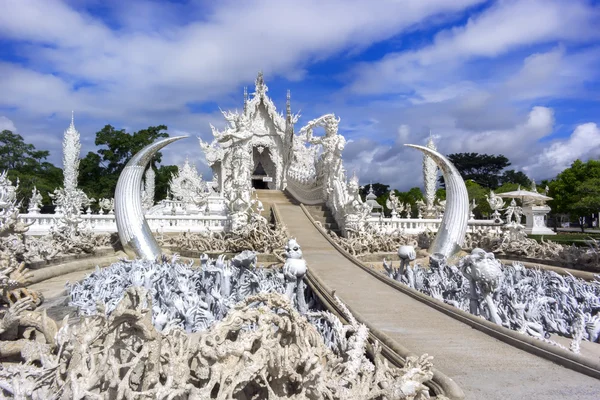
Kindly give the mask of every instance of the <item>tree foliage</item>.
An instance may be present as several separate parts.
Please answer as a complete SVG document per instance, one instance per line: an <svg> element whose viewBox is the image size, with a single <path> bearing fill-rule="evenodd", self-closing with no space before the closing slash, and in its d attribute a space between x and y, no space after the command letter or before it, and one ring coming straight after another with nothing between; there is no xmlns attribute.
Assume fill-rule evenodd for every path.
<svg viewBox="0 0 600 400"><path fill-rule="evenodd" d="M490 190L481 186L477 183L471 180L467 180L465 183L470 201L472 202L474 198L477 207L474 209L475 218L479 219L487 216L491 213L491 209L487 200L486 195L489 195Z"/></svg>
<svg viewBox="0 0 600 400"><path fill-rule="evenodd" d="M600 161L594 160L590 160L585 163L579 160L575 160L571 166L563 171L552 181L548 185L550 190L548 195L554 199L550 203L554 213L562 214L570 214L579 220L583 232L584 228L583 219L600 211Z"/></svg>
<svg viewBox="0 0 600 400"><path fill-rule="evenodd" d="M0 171L7 170L9 178L15 185L18 178L19 181L19 188L17 194L19 198L24 200L23 209L28 205L27 201L31 196L34 186L42 193L44 206L51 206L51 200L47 193L61 186L63 178L62 170L49 162L45 161L49 155L49 152L44 150L37 150L34 145L26 143L21 135L13 133L9 130L3 130L0 134Z"/></svg>
<svg viewBox="0 0 600 400"><path fill-rule="evenodd" d="M493 189L498 187L502 178L501 171L512 164L504 155L493 155L473 153L453 153L446 157L453 163L460 173L464 180L471 180L483 187ZM443 177L440 177L440 181L443 185Z"/></svg>
<svg viewBox="0 0 600 400"><path fill-rule="evenodd" d="M88 195L97 199L114 197L114 193L119 175L129 160L144 147L163 137L168 137L168 133L164 132L168 127L164 125L154 126L129 134L124 129L118 130L107 124L103 129L96 133L95 145L102 146L96 153L90 152L80 161L79 185ZM160 170L156 166L161 160L161 153L158 151L150 165L157 171L157 191L158 193L159 175L163 186L166 178L166 185L170 177L160 176ZM159 192L166 196L166 188L161 187ZM157 198L165 198L157 196Z"/></svg>
<svg viewBox="0 0 600 400"><path fill-rule="evenodd" d="M505 170L500 179L502 185L509 184L513 184L520 185L525 188L525 187L530 188L533 182L528 178L526 174L521 171L509 170Z"/></svg>

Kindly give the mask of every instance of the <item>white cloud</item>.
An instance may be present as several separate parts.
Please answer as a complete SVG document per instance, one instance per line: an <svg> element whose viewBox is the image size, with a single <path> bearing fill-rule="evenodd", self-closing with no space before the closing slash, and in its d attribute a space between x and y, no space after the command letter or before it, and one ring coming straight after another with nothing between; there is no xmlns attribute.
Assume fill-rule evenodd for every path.
<svg viewBox="0 0 600 400"><path fill-rule="evenodd" d="M401 92L405 90L426 88L432 77L436 77L435 82L445 81L455 74L460 74L463 64L475 58L495 58L510 51L537 44L550 43L556 41L567 41L584 42L600 36L600 31L596 29L599 17L599 9L583 1L535 0L507 1L498 2L467 22L464 26L452 28L437 34L432 44L414 51L389 54L381 60L364 64L355 70L355 80L349 85L349 89L357 93Z"/></svg>
<svg viewBox="0 0 600 400"><path fill-rule="evenodd" d="M167 6L156 3L132 4L151 20L145 22L145 29L129 19L121 21L129 25L114 32L101 21L62 2L43 0L2 0L0 4L0 36L24 42L23 51L38 72L29 71L19 65L3 66L4 82L10 82L4 101L23 109L49 111L63 113L73 105L79 110L97 117L106 117L114 114L146 116L157 112L174 113L190 101L205 101L251 80L260 68L268 75L281 75L297 79L302 76L303 66L314 60L323 59L344 50L366 46L394 35L433 16L459 11L484 0L462 0L450 2L439 0L382 1L375 7L370 1L342 0L323 2L316 0L298 1L219 2L200 19L178 25L171 18L161 21L159 17ZM146 26L160 23L156 32L149 32ZM81 81L92 84L74 88ZM43 72L54 69L58 74ZM25 84L27 90L19 89Z"/></svg>
<svg viewBox="0 0 600 400"><path fill-rule="evenodd" d="M0 116L0 131L7 130L9 130L16 134L17 130L17 129L14 123L8 118L4 116Z"/></svg>
<svg viewBox="0 0 600 400"><path fill-rule="evenodd" d="M541 154L532 160L532 165L527 166L523 169L533 174L547 178L553 178L563 170L570 166L572 162L578 159L585 161L592 158L597 160L600 156L600 129L596 123L586 123L577 126L569 138L552 143L549 147L545 148Z"/></svg>

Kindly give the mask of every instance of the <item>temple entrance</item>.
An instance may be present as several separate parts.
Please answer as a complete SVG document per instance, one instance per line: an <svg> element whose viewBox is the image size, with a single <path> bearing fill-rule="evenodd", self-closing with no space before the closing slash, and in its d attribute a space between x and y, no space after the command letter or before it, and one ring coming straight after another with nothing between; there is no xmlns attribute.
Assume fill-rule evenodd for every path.
<svg viewBox="0 0 600 400"><path fill-rule="evenodd" d="M268 184L269 178L260 161L256 168L253 172L252 177L252 187L255 189L269 189Z"/></svg>
<svg viewBox="0 0 600 400"><path fill-rule="evenodd" d="M251 176L251 184L254 189L273 189L276 187L275 182L276 169L271 157L269 149L261 146L253 148L253 161L254 169Z"/></svg>

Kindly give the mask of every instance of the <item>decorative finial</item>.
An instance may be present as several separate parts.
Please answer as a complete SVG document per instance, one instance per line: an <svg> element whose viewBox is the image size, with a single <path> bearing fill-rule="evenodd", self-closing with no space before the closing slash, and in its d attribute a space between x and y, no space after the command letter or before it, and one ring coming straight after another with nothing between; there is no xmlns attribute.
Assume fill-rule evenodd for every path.
<svg viewBox="0 0 600 400"><path fill-rule="evenodd" d="M247 109L248 95L247 88L245 85L244 90L244 113L245 113Z"/></svg>
<svg viewBox="0 0 600 400"><path fill-rule="evenodd" d="M72 109L72 116L71 125L75 126L74 125L74 112Z"/></svg>
<svg viewBox="0 0 600 400"><path fill-rule="evenodd" d="M291 93L289 89L287 90L286 103L286 115L289 120L291 117Z"/></svg>
<svg viewBox="0 0 600 400"><path fill-rule="evenodd" d="M262 70L260 71L259 71L256 79L255 84L256 89L255 89L257 93L262 93L264 90L264 78Z"/></svg>

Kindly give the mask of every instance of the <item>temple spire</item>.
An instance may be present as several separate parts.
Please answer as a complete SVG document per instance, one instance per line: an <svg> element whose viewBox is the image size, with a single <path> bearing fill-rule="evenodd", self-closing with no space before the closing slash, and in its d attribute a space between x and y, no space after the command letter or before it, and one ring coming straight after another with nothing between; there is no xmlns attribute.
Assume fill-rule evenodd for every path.
<svg viewBox="0 0 600 400"><path fill-rule="evenodd" d="M77 188L78 170L80 161L79 159L81 146L80 141L80 135L74 125L74 113L72 110L72 118L70 126L64 133L63 142L63 165L64 187L66 191L73 191Z"/></svg>
<svg viewBox="0 0 600 400"><path fill-rule="evenodd" d="M425 217L429 218L433 217L434 204L437 182L437 177L438 167L434 160L424 153L423 158L423 168L424 190L424 194L426 206L426 213ZM433 150L437 150L430 130L429 138L426 147Z"/></svg>
<svg viewBox="0 0 600 400"><path fill-rule="evenodd" d="M291 93L289 89L287 90L286 103L286 120L289 122L291 122L292 115L291 114Z"/></svg>
<svg viewBox="0 0 600 400"><path fill-rule="evenodd" d="M267 91L268 89L266 85L265 86L264 78L262 70L260 72L259 70L257 77L255 81L255 95L264 95Z"/></svg>
<svg viewBox="0 0 600 400"><path fill-rule="evenodd" d="M244 113L246 113L247 109L248 95L247 88L245 85L244 90Z"/></svg>

